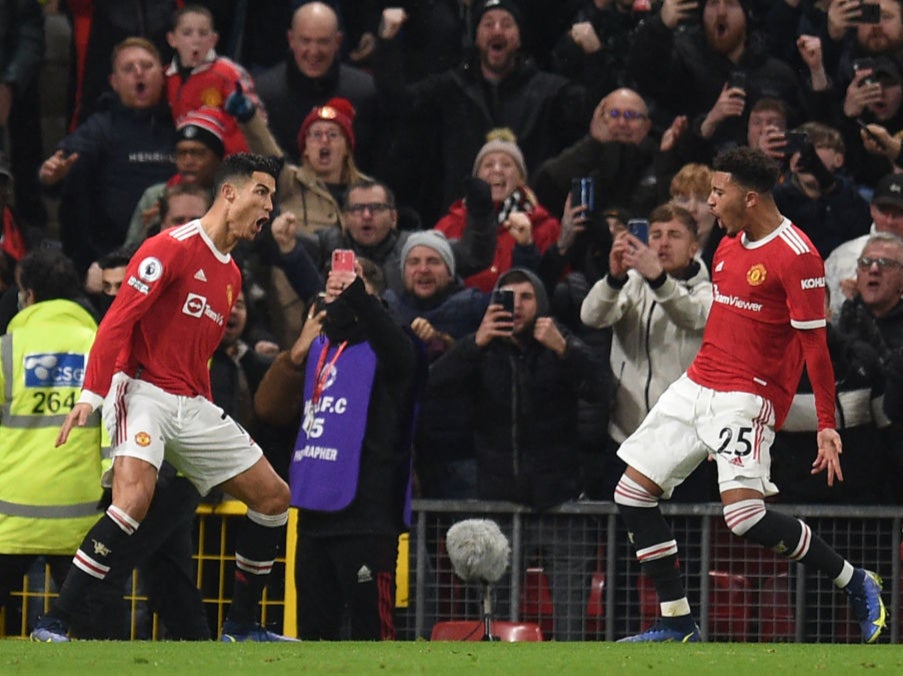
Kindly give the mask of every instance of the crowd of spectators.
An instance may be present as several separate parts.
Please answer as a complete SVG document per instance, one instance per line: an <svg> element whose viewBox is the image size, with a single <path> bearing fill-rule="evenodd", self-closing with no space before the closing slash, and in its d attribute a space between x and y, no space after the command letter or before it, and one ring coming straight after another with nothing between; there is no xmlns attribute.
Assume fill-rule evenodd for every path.
<svg viewBox="0 0 903 676"><path fill-rule="evenodd" d="M154 2L0 0L0 327L1 334L16 311L15 263L30 249L60 246L84 279L84 303L99 318L109 304L103 271L119 267L147 236L202 215L211 202L213 173L225 154L246 148L281 161L273 217L255 241L232 252L244 273L243 291L211 370L225 409L255 432L277 472L286 477L297 426L267 426L254 412L254 392L276 355L293 347L326 281L333 251L347 248L381 268L389 313L419 339L432 366L414 434L415 491L424 497L510 499L541 509L582 497L608 500L621 471L614 451L695 355L713 296L708 267L722 234L706 207L713 158L738 144L759 148L781 162L785 172L773 195L782 213L804 230L827 262L831 349L838 389L838 430L844 440L848 481L839 488L816 487L806 469L815 453L815 420L805 376L795 406L773 449L776 480L788 500L903 503L900 387L903 380L903 0L877 0L873 19L858 0L521 0ZM36 155L38 103L42 4L71 18L73 44L69 133L44 158ZM504 326L494 292L507 281L528 288L531 306L518 301ZM709 501L717 490L708 471L679 497ZM650 221L648 242L625 230L631 218ZM579 203L574 180L591 180L593 199ZM59 198L59 214L46 218L46 196ZM489 359L499 361L498 378L485 375Z"/></svg>

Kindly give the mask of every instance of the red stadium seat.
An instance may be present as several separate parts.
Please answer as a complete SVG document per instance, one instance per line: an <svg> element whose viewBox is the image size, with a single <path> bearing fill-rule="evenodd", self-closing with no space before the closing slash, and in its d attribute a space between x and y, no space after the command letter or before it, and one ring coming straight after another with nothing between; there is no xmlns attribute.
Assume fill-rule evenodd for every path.
<svg viewBox="0 0 903 676"><path fill-rule="evenodd" d="M793 598L791 594L790 578L787 572L777 576L769 578L763 581L759 596L760 642L791 642L795 640L796 628Z"/></svg>
<svg viewBox="0 0 903 676"><path fill-rule="evenodd" d="M604 629L604 623L605 609L604 607L606 574L598 571L593 573L591 581L591 587L587 607L586 631L589 637L595 639L599 638L598 633Z"/></svg>
<svg viewBox="0 0 903 676"><path fill-rule="evenodd" d="M431 636L431 641L482 641L484 634L484 624L482 620L467 620L463 621L447 621L437 622L432 629ZM522 622L494 621L490 624L492 635L504 642L524 642L543 641L542 629L536 623Z"/></svg>
<svg viewBox="0 0 903 676"><path fill-rule="evenodd" d="M520 617L539 625L547 636L551 636L553 629L553 617L554 613L551 593L547 579L541 567L526 568L520 603Z"/></svg>
<svg viewBox="0 0 903 676"><path fill-rule="evenodd" d="M745 576L718 570L711 570L709 574L711 589L709 609L710 623L710 636L714 638L726 638L733 641L746 641L748 636L750 619L749 582Z"/></svg>

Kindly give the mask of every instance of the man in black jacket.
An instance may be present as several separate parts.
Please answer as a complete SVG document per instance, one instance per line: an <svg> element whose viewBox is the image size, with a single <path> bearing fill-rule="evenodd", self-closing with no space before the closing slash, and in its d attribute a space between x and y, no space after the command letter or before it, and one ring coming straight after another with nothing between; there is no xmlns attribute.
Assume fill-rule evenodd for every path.
<svg viewBox="0 0 903 676"><path fill-rule="evenodd" d="M301 164L298 136L303 120L314 107L321 106L334 97L346 98L353 104L356 114L354 122L354 135L356 140L355 159L358 166L367 171L371 171L372 145L375 133L375 89L371 76L356 68L341 63L339 52L343 36L338 27L338 19L333 9L321 2L309 2L295 10L287 36L290 51L285 60L255 78L257 91L267 110L267 122L279 145L294 164Z"/></svg>
<svg viewBox="0 0 903 676"><path fill-rule="evenodd" d="M387 640L396 638L393 619L397 538L409 523L408 492L411 468L411 436L420 369L418 352L411 335L395 322L375 294L381 290L381 269L370 261L357 260L354 272L333 269L326 280L326 309L313 307L297 341L290 350L280 354L265 376L255 396L255 408L261 421L273 424L300 423L290 469L292 504L300 508L295 574L299 597L299 636L306 640ZM342 628L350 621L350 636Z"/></svg>
<svg viewBox="0 0 903 676"><path fill-rule="evenodd" d="M548 301L543 285L533 273L521 268L513 268L500 277L497 289L514 291L514 310L511 314L495 301L489 307L476 333L460 339L431 367L427 396L435 391L469 396L473 401L475 440L478 468L478 497L485 500L508 500L544 510L580 497L580 479L577 430L578 397L593 402L604 395L604 366L593 351L548 316ZM550 571L554 610L554 633L557 640L581 640L588 569L596 543L583 542L565 551L549 546L542 554L546 569ZM556 529L573 527L569 516L554 516L529 522L524 537L529 547L552 544L541 527L554 521Z"/></svg>
<svg viewBox="0 0 903 676"><path fill-rule="evenodd" d="M390 152L407 163L407 174L388 179L398 188L402 185L421 186L420 194L401 202L420 200L417 206L426 223L433 222L459 195L461 177L471 174L473 159L485 142L487 132L496 127L510 127L524 152L528 171L579 138L589 118L584 88L559 75L541 71L521 54L521 13L513 0L483 0L471 11L475 29L473 58L457 67L407 86L404 80L402 51L397 38L406 16L401 8L387 8L383 12L374 64L374 75L380 102L399 122L399 136ZM420 151L425 158L422 166L411 165L409 153ZM418 136L419 148L409 144L412 124Z"/></svg>
<svg viewBox="0 0 903 676"><path fill-rule="evenodd" d="M142 38L127 38L114 48L111 85L115 93L102 95L102 108L61 141L56 152L42 164L39 176L42 183L49 186L63 181L59 217L63 251L72 258L80 272L84 273L93 262L124 243L131 216L146 187L169 179L175 171L172 154L176 138L171 113L163 95L164 77L159 54L153 44Z"/></svg>

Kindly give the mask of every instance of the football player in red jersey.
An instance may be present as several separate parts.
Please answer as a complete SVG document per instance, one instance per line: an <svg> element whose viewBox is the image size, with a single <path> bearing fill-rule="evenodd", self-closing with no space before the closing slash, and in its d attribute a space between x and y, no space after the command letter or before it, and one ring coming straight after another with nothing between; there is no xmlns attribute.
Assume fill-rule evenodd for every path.
<svg viewBox="0 0 903 676"><path fill-rule="evenodd" d="M289 503L289 491L247 432L211 402L208 362L223 334L231 308L241 290L241 274L230 254L239 241L254 239L272 212L278 166L273 159L249 154L234 154L225 160L216 174L214 205L200 218L146 240L127 265L125 283L107 313L90 354L81 396L61 426L56 445L65 444L72 427L84 425L100 404L113 446L114 465L104 478L112 481L113 503L89 532L77 553L57 601L31 632L35 641L66 642L68 620L96 581L102 580L129 548L129 537L139 527L152 499L158 469L165 457L204 494L216 486L247 503L248 511L237 540L235 589L232 604L223 627L223 641L291 641L258 625L256 617L260 592L273 566Z"/></svg>
<svg viewBox="0 0 903 676"><path fill-rule="evenodd" d="M828 485L843 479L840 463L841 441L835 428L834 377L826 342L824 264L808 237L778 211L771 193L780 173L777 163L759 150L743 147L724 152L716 158L708 206L726 233L713 258L712 277L714 300L698 355L685 374L665 392L637 430L621 446L617 454L628 464L614 495L644 573L653 581L659 596L662 618L646 631L622 640L630 642L698 641L702 638L693 618L680 575L676 540L658 508L659 499L666 498L706 458L716 461L725 521L732 532L821 571L847 592L865 642L876 642L887 621L879 577L870 571L855 567L833 550L804 523L788 515L766 510L764 498L778 492L769 477L771 444L775 430L783 423L805 362L815 394L819 422L818 453L811 472L827 471Z"/></svg>

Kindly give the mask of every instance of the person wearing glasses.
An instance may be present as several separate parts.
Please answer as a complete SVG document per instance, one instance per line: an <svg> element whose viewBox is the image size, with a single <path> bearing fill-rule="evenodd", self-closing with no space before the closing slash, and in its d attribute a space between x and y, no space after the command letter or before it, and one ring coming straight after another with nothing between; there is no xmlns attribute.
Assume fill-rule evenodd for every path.
<svg viewBox="0 0 903 676"><path fill-rule="evenodd" d="M799 124L799 112L804 109L803 90L800 79L789 65L769 53L767 36L756 30L750 13L754 4L743 0L664 0L660 8L638 28L631 43L628 58L628 70L641 93L656 104L657 122L664 124L676 115L686 115L696 133L710 140L714 149L721 150L725 143L742 144L746 137L746 117L751 106L765 94L781 99L788 105L792 125ZM711 158L696 158L696 161L707 161Z"/></svg>
<svg viewBox="0 0 903 676"><path fill-rule="evenodd" d="M341 228L320 229L312 236L304 234L300 240L296 237L294 221L277 218L273 225L273 235L281 254L276 261L300 298L308 298L316 289L318 271L327 271L334 249L352 249L358 258L365 258L382 268L386 287L398 294L403 293L402 260L406 242L416 231L398 229L398 212L394 193L385 183L365 177L349 185L343 201ZM470 275L488 266L492 259L495 241L489 186L483 181L470 179L464 184L467 197L475 207L462 233L449 241L456 269L463 275Z"/></svg>
<svg viewBox="0 0 903 676"><path fill-rule="evenodd" d="M620 88L605 96L596 107L589 125L588 134L553 158L548 160L532 175L530 183L541 203L558 213L579 207L567 202L573 178L593 177L595 194L594 209L586 214L596 224L604 222L603 213L606 209L615 207L626 208L632 214L645 215L661 201L656 195L642 201L642 205L637 203L639 195L646 192L638 190L643 182L654 186L653 161L662 146L649 135L652 125L646 103L636 91L628 88ZM676 120L662 141L672 139L682 131L687 120ZM663 199L667 198L667 185L662 185Z"/></svg>
<svg viewBox="0 0 903 676"><path fill-rule="evenodd" d="M844 302L855 297L857 293L857 261L870 237L877 233L890 233L903 238L903 174L891 173L882 178L877 184L870 203L872 223L869 233L850 239L836 247L829 255L825 262L826 283L831 295L830 307L835 323L839 320L841 308Z"/></svg>

